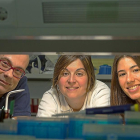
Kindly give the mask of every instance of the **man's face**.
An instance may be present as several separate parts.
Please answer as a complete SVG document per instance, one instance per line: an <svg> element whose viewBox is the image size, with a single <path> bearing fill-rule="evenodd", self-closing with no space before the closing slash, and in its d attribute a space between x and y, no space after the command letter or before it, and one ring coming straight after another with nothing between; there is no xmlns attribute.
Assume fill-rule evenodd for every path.
<svg viewBox="0 0 140 140"><path fill-rule="evenodd" d="M13 76L13 69L7 70L9 71L4 71L0 69L0 97L4 94L10 91L15 89L20 79ZM28 64L29 60L29 59L28 55L0 55L0 59L4 60L6 62L13 67L20 68L24 70L25 70Z"/></svg>

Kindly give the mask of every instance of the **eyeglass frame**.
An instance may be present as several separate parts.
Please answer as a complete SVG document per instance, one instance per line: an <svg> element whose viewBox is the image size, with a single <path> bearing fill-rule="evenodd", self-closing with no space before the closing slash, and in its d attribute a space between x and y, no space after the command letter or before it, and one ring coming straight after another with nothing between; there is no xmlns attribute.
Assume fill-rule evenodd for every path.
<svg viewBox="0 0 140 140"><path fill-rule="evenodd" d="M23 72L23 74L20 78L15 76L13 73L14 72L14 69L19 69L17 68L12 66L11 64L7 63L10 67L8 70L3 70L1 67L0 69L4 71L9 71L11 68L13 71L12 73L14 77L20 79L24 77L26 73L25 72L22 68ZM0 59L0 64L2 60L3 61L5 61Z"/></svg>

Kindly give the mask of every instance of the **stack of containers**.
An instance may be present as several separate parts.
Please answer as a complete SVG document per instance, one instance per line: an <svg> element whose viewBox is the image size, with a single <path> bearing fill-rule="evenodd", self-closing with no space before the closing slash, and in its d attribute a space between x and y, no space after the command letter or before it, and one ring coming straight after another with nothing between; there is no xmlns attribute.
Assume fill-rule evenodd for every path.
<svg viewBox="0 0 140 140"><path fill-rule="evenodd" d="M126 111L125 114L125 124L128 125L128 124L135 125L140 125L140 112L128 111Z"/></svg>
<svg viewBox="0 0 140 140"><path fill-rule="evenodd" d="M5 119L3 123L2 121L0 124L0 134L12 135L16 135L17 133L17 120L7 119Z"/></svg>
<svg viewBox="0 0 140 140"><path fill-rule="evenodd" d="M86 140L94 139L95 140L139 140L140 138L140 131L139 133L140 127L140 112L130 111L125 111L124 115L125 117L125 124L108 124L104 125L98 124L84 124L83 127L83 138Z"/></svg>
<svg viewBox="0 0 140 140"><path fill-rule="evenodd" d="M110 66L106 64L102 65L101 65L99 69L99 74L111 74L111 66Z"/></svg>
<svg viewBox="0 0 140 140"><path fill-rule="evenodd" d="M138 126L130 125L121 125L113 124L115 125L111 124L104 125L98 124L99 125L95 124L85 124L83 127L83 136L85 140L91 140L89 139L100 140L138 140L140 139L140 135L139 130L140 130L140 126L136 125Z"/></svg>
<svg viewBox="0 0 140 140"><path fill-rule="evenodd" d="M40 118L32 117L28 117L28 119L26 118L18 119L18 123L17 132L18 135L24 135L35 136L37 138L41 138L48 139L46 138L53 139L63 139L67 137L68 121L68 119L66 118Z"/></svg>
<svg viewBox="0 0 140 140"><path fill-rule="evenodd" d="M122 118L121 120L120 116L116 115L77 115L73 116L70 116L69 119L69 131L68 135L69 133L69 138L83 138L83 128L84 124L103 124L101 125L108 124L122 124Z"/></svg>
<svg viewBox="0 0 140 140"><path fill-rule="evenodd" d="M0 123L0 139L10 140L14 139L14 140L18 139L22 140L23 139L30 140L39 139L37 140L50 139L70 139L75 140L73 139L80 140L78 139L91 140L134 140L139 140L140 138L140 134L139 132L140 128L139 123L140 125L140 113L138 112L126 111L125 114L125 120L126 124L124 126L122 119L119 115L112 115L114 114L108 115L92 115L78 114L66 116L63 118L65 116L59 117L44 118L28 117L21 117L16 120L9 119L5 119L4 122Z"/></svg>
<svg viewBox="0 0 140 140"><path fill-rule="evenodd" d="M36 140L36 138L32 136L28 136L24 135L21 136L17 135L0 135L0 140ZM38 140L39 140L39 139L38 138Z"/></svg>

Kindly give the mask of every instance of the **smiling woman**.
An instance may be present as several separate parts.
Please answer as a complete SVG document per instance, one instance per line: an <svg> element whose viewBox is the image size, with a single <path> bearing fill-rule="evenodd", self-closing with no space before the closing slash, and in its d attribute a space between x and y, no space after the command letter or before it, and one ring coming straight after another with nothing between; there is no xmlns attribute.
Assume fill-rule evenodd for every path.
<svg viewBox="0 0 140 140"><path fill-rule="evenodd" d="M39 117L49 117L52 115L59 113L75 112L78 111L86 109L84 108L97 107L104 106L108 106L110 101L110 90L107 85L100 81L96 80L95 79L94 68L91 60L91 56L81 55L63 55L59 57L54 69L53 81L53 85L51 89L49 91L45 92L41 101L39 107L37 115Z"/></svg>
<svg viewBox="0 0 140 140"><path fill-rule="evenodd" d="M111 105L117 105L132 104L139 103L140 105L140 56L132 56L126 55L122 55L120 56L116 56L114 59L112 75L111 88Z"/></svg>

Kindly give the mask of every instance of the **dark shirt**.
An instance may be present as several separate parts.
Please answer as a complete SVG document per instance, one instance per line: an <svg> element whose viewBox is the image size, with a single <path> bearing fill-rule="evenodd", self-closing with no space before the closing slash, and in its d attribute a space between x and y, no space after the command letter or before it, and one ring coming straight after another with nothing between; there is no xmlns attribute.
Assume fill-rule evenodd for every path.
<svg viewBox="0 0 140 140"><path fill-rule="evenodd" d="M10 102L13 100L15 100L14 107L14 112L12 116L29 116L31 115L30 106L30 96L29 89L27 83L27 78L24 76L25 77L21 78L17 86L14 90L22 89L26 89L23 91L18 93L14 93L9 96L8 104L8 108L10 108ZM3 106L5 106L6 95L9 93L5 93L0 99L0 108L1 110Z"/></svg>

